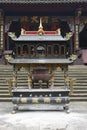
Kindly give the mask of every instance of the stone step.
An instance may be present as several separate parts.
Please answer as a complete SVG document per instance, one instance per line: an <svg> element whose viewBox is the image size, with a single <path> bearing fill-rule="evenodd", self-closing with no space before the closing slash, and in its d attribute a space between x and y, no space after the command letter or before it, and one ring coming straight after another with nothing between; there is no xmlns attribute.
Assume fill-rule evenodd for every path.
<svg viewBox="0 0 87 130"><path fill-rule="evenodd" d="M84 81L85 80L80 81L76 80L75 86L79 86L78 85L82 86L87 85L87 81L86 80ZM64 79L60 80L61 79L55 79L54 83L57 84L61 84L59 85L64 84ZM19 84L23 83L22 84L24 83L27 84L28 80L26 79L24 80L17 80L17 83ZM2 85L6 85L6 79L9 79L7 78L4 80L0 80L0 87ZM51 80L48 82L51 83ZM11 78L11 80L12 80L12 79Z"/></svg>
<svg viewBox="0 0 87 130"><path fill-rule="evenodd" d="M70 101L73 102L74 101L85 102L86 101L87 103L87 97L70 97Z"/></svg>
<svg viewBox="0 0 87 130"><path fill-rule="evenodd" d="M81 90L86 91L87 89L86 87L87 87L87 86L82 87L84 88L83 89L79 87L81 86L79 86L75 88L75 85L74 87L75 92L76 90L83 91ZM8 87L7 85L5 86L0 86L0 90L4 90L9 88ZM18 85L18 88L22 88L20 87L24 88L27 87L28 89L28 85ZM64 88L64 85L56 85L53 87L60 88L58 87ZM44 87L46 87L46 85L41 85ZM40 85L35 85L37 87ZM49 86L50 86L50 85L49 84Z"/></svg>
<svg viewBox="0 0 87 130"><path fill-rule="evenodd" d="M69 77L70 79L75 78L79 80L80 80L82 76L82 80L83 79L86 80L87 78L86 78L87 74L85 75L81 76L83 75L69 75ZM0 75L1 78L0 79L6 80L4 79L8 78L12 79L12 75ZM57 79L63 79L65 77L63 75L59 75L58 77L58 75L54 75L54 78ZM21 75L17 76L18 78L19 79L27 79L27 75ZM85 79L84 79L84 78L85 78Z"/></svg>
<svg viewBox="0 0 87 130"><path fill-rule="evenodd" d="M69 66L69 75L70 79L72 78L76 78L77 80L77 81L74 88L74 92L71 97L70 96L71 101L87 101L87 93L86 95L87 91L87 66ZM11 99L10 95L8 91L8 87L5 81L6 78L8 78L12 79L12 66L1 66L0 64L0 101L11 101ZM24 70L20 70L22 71L18 72L18 89L23 89L23 88L27 89L28 88L27 83L27 72L24 72ZM56 89L57 87L59 88L64 87L64 82L63 84L64 79L64 75L63 75L64 73L59 70L61 69L57 69L57 71L55 73L55 85ZM36 87L38 87L38 84L36 84ZM44 86L46 86L45 83Z"/></svg>
<svg viewBox="0 0 87 130"><path fill-rule="evenodd" d="M87 93L75 93L70 96L72 97L87 97Z"/></svg>
<svg viewBox="0 0 87 130"><path fill-rule="evenodd" d="M0 93L0 97L8 97L6 98L11 97L9 93Z"/></svg>
<svg viewBox="0 0 87 130"><path fill-rule="evenodd" d="M69 67L68 71L69 69L69 72L83 72L85 70L86 73L87 71L87 69L86 71L87 67L86 65L85 68L81 67L82 68L77 67L79 68L71 68ZM7 65L4 69L4 67L0 67L0 71L3 72L1 71L5 71L9 72L10 69L10 72L13 72L13 68L9 68L11 67L7 68ZM57 68L55 72L56 74L56 72L60 72L61 71L62 74L64 72L62 71L61 70L62 69ZM21 73L22 72L26 73L28 72L23 69L21 69L21 70L16 73ZM79 71L79 70L80 70L81 71Z"/></svg>
<svg viewBox="0 0 87 130"><path fill-rule="evenodd" d="M82 74L78 74L76 75L69 75L70 78L74 77L78 77L78 79L82 79L80 78L84 79L87 79L86 75L87 77L87 74L81 75ZM25 74L21 74L16 76L20 79L24 77L25 78L26 77L27 79L26 75L27 77L27 73L25 76ZM55 79L56 78L59 77L60 78L64 78L64 75L59 74L59 75L54 74ZM4 78L4 76L7 77L9 76L10 77L14 76L11 74L12 75L6 74L3 75L2 73L0 76L2 78Z"/></svg>
<svg viewBox="0 0 87 130"><path fill-rule="evenodd" d="M75 89L86 89L87 87L87 83L80 83L82 84L78 83L75 83L74 88Z"/></svg>
<svg viewBox="0 0 87 130"><path fill-rule="evenodd" d="M74 86L74 90L77 91L86 91L87 90L87 86L80 86L82 87L78 86ZM7 84L6 86L0 86L0 90L4 90L8 88ZM60 87L64 87L64 85L59 85L58 87L56 85L53 87L57 88L60 86ZM19 85L21 86L17 86L20 87L28 87L28 85ZM47 86L45 84L42 86ZM39 85L34 85L37 86Z"/></svg>
<svg viewBox="0 0 87 130"><path fill-rule="evenodd" d="M77 93L75 94L82 93L87 93L87 89L82 89L84 90L78 89L79 90L75 89L77 90L74 89L73 93Z"/></svg>
<svg viewBox="0 0 87 130"><path fill-rule="evenodd" d="M10 97L0 97L0 102L11 102L12 98Z"/></svg>
<svg viewBox="0 0 87 130"><path fill-rule="evenodd" d="M86 84L87 86L87 81L85 80L80 80L76 79L75 87L77 85L78 87L78 83L80 86L84 86ZM18 84L21 83L27 83L28 81L28 79L21 79L19 80L18 78L17 82ZM62 84L60 83L64 83L64 79L57 79L53 78L55 79L54 83L56 84L57 83ZM6 79L10 79L11 78L9 78L4 79L0 80L0 87L2 85L6 85ZM51 81L52 80L48 81L51 82ZM11 80L12 80L13 79L11 79Z"/></svg>
<svg viewBox="0 0 87 130"><path fill-rule="evenodd" d="M74 84L77 86L87 86L87 83L82 82L82 83L77 82L77 83ZM54 83L54 87L55 86L59 85L57 86L61 85L59 86L64 86L64 83L62 82L58 82L58 81ZM17 84L18 86L22 85L26 86L24 85L27 85L27 82L18 82ZM5 83L0 83L0 86L4 86L8 84ZM39 83L34 83L37 85ZM47 83L42 83L45 84Z"/></svg>
<svg viewBox="0 0 87 130"><path fill-rule="evenodd" d="M64 79L57 78L59 79L55 78L54 79L55 81L53 82L58 83L56 82L60 83L64 82ZM25 83L29 80L27 79L17 79L17 82L19 83L22 82L20 83ZM76 83L78 84L78 83L82 84L83 82L86 83L87 83L87 80L80 80L76 79ZM7 78L5 79L0 80L0 83L5 83L7 81L5 80L9 78ZM11 80L12 80L12 79L11 78ZM51 83L51 80L50 81Z"/></svg>
<svg viewBox="0 0 87 130"><path fill-rule="evenodd" d="M9 93L8 88L4 89L5 90L1 89L0 90L0 94L3 93Z"/></svg>
<svg viewBox="0 0 87 130"><path fill-rule="evenodd" d="M84 69L80 70L79 69L77 70L71 70L73 69L69 70L68 69L68 73L77 73L77 74L81 72L81 73L85 73L83 72L87 73L87 69L86 71L87 67L86 69L82 70ZM6 69L0 69L0 74L2 72L6 73L4 72L13 73L13 70L12 69L6 70L8 69L4 70ZM21 71L17 71L17 75L18 74L22 73L27 74L27 71L23 70ZM61 70L57 70L53 73L57 74L55 73L59 73L63 74L65 72Z"/></svg>
<svg viewBox="0 0 87 130"><path fill-rule="evenodd" d="M69 76L73 76L75 75L78 76L76 75L80 76L83 76L87 74L87 72L76 73L74 72L69 72L69 74L68 72ZM0 71L0 75L4 76L5 74L7 76L8 74L9 76L13 74L12 72L5 72L1 71L3 72ZM55 76L63 76L64 74L65 73L57 72L53 74L55 74ZM22 75L26 76L28 74L26 73L23 72L23 73L16 74L19 76L24 76ZM10 71L10 70L9 69L9 71ZM84 69L84 71L85 71L85 70ZM79 75L79 74L80 74L81 75Z"/></svg>
<svg viewBox="0 0 87 130"><path fill-rule="evenodd" d="M83 88L85 89L74 89L74 93L81 93L82 92L83 93L87 93L87 88ZM8 90L8 86L7 87L1 88L0 89L0 93L8 93L9 91ZM20 89L25 89L29 87L27 86L23 87L25 86L21 86L17 88ZM64 88L62 87L55 87L55 89Z"/></svg>
<svg viewBox="0 0 87 130"><path fill-rule="evenodd" d="M87 93L87 89L82 90L78 89L80 90L76 90L74 89L73 93L78 94L79 93L83 93L81 94Z"/></svg>

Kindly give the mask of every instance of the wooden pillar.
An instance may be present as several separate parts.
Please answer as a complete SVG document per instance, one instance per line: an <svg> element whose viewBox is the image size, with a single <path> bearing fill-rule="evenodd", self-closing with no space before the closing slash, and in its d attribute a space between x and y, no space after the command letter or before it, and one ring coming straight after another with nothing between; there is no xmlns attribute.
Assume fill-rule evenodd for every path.
<svg viewBox="0 0 87 130"><path fill-rule="evenodd" d="M4 13L2 9L0 9L0 49L4 50L5 49L4 40Z"/></svg>
<svg viewBox="0 0 87 130"><path fill-rule="evenodd" d="M6 36L7 37L6 41L7 41L6 47L8 51L10 47L9 44L9 39L8 32Z"/></svg>
<svg viewBox="0 0 87 130"><path fill-rule="evenodd" d="M71 42L69 50L70 53L68 54L72 55L73 53L73 42L71 37L70 40L70 44Z"/></svg>
<svg viewBox="0 0 87 130"><path fill-rule="evenodd" d="M76 53L76 50L80 49L79 48L79 18L77 17L75 18L75 22L74 33L75 31L74 40L74 53Z"/></svg>
<svg viewBox="0 0 87 130"><path fill-rule="evenodd" d="M74 53L76 53L76 50L80 49L79 48L79 27L80 21L80 17L82 13L82 9L80 8L78 8L75 12L75 20L74 24L75 22L74 31L75 32L74 39Z"/></svg>

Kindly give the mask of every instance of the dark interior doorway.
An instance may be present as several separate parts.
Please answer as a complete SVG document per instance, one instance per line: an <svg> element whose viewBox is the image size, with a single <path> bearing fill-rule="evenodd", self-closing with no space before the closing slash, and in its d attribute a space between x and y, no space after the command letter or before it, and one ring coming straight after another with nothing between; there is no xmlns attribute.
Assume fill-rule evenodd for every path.
<svg viewBox="0 0 87 130"><path fill-rule="evenodd" d="M87 23L86 23L82 31L80 32L79 37L79 44L81 49L87 49Z"/></svg>

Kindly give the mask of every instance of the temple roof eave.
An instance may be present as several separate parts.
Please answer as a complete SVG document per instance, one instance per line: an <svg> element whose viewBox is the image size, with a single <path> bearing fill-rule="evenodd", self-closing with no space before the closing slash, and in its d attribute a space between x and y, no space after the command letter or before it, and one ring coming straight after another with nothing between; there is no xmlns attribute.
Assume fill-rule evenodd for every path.
<svg viewBox="0 0 87 130"><path fill-rule="evenodd" d="M64 38L60 35L21 35L17 38L12 39L15 41L67 41L71 38L65 38L64 36Z"/></svg>
<svg viewBox="0 0 87 130"><path fill-rule="evenodd" d="M85 3L83 2L87 3L87 0L60 0L62 1L58 0L0 0L0 3L6 3L4 4L9 3L14 3L12 4L16 3L21 4L27 3L25 4L31 4L36 3L34 4L43 3L49 3L47 4L52 3L59 3L57 4L64 3Z"/></svg>

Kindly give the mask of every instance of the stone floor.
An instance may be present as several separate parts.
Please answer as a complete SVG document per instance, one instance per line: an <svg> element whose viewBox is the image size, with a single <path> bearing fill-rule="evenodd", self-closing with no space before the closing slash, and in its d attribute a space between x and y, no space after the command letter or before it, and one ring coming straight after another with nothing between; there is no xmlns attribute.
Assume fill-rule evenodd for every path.
<svg viewBox="0 0 87 130"><path fill-rule="evenodd" d="M74 102L70 103L70 113L67 114L67 113L62 110L57 110L57 106L53 106L55 107L55 110L49 107L49 105L46 107L50 109L48 110L41 110L39 107L39 110L34 109L34 105L31 110L27 111L24 111L22 106L20 109L20 111L19 111L15 114L11 114L12 108L13 106L11 102L0 102L0 130L87 130L87 102Z"/></svg>

